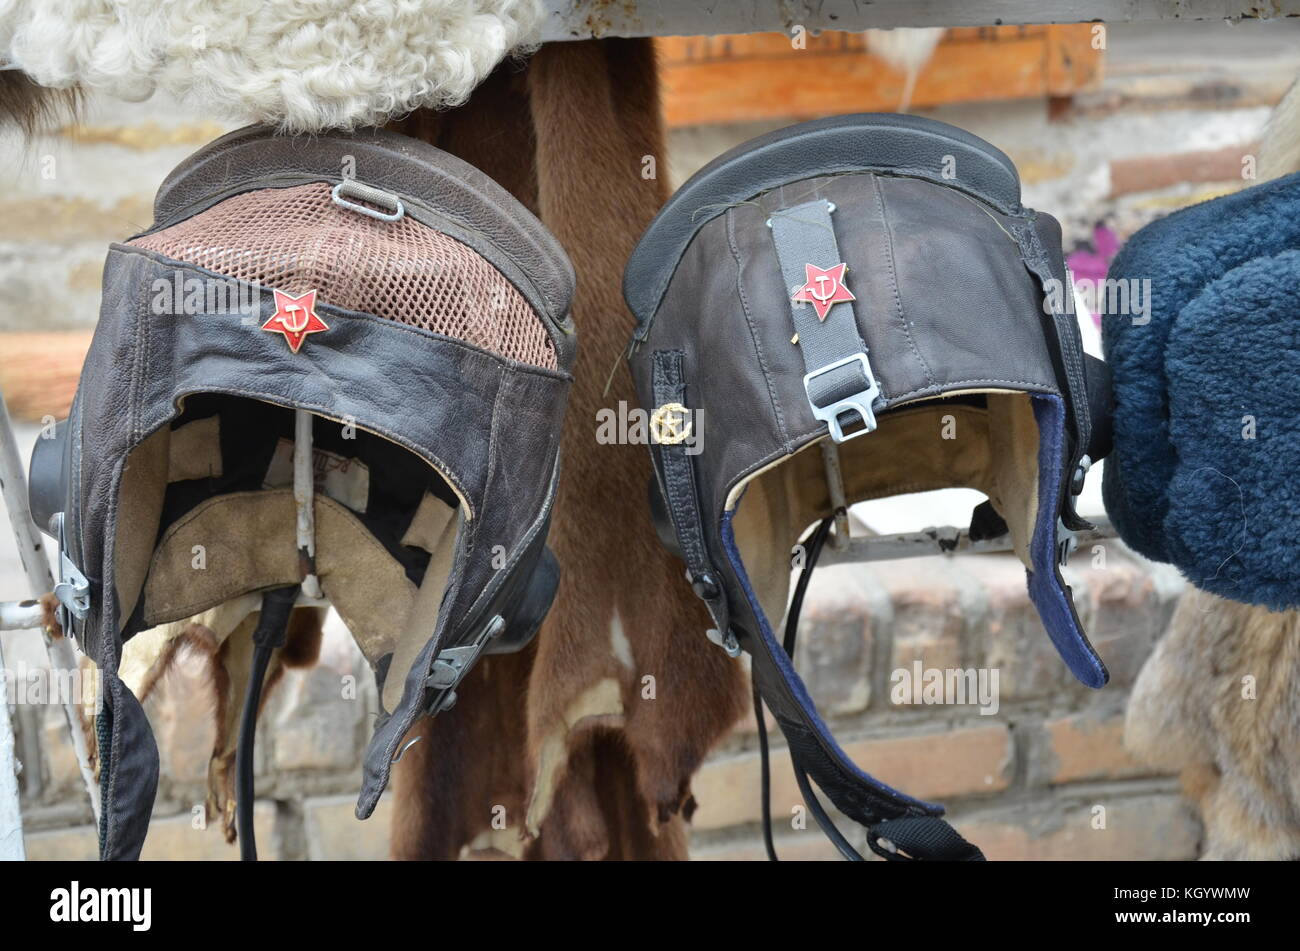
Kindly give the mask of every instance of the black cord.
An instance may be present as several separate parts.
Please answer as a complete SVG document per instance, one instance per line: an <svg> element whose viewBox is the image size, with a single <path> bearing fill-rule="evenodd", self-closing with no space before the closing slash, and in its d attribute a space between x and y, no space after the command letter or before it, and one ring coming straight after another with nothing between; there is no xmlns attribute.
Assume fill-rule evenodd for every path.
<svg viewBox="0 0 1300 951"><path fill-rule="evenodd" d="M796 586L787 615L783 646L788 656L793 660L799 620L808 586L813 572L834 521L833 517L828 517L821 522L814 531L808 543L804 566Z"/></svg>
<svg viewBox="0 0 1300 951"><path fill-rule="evenodd" d="M753 704L759 740L761 764L761 784L762 826L765 850L769 861L780 861L774 845L771 815L771 787L769 741L762 706L762 701L757 682L752 681Z"/></svg>
<svg viewBox="0 0 1300 951"><path fill-rule="evenodd" d="M795 763L794 771L797 782L806 804L823 833L829 838L843 857L850 861L865 861L864 857L846 839L827 814L812 789L806 771Z"/></svg>
<svg viewBox="0 0 1300 951"><path fill-rule="evenodd" d="M832 516L819 523L808 541L804 565L788 610L783 642L784 651L793 660L799 618L811 576L834 521ZM760 744L762 821L764 842L769 861L779 861L774 845L771 810L770 754L765 720L762 712L761 697L756 681L753 685L753 702ZM825 832L826 827L818 816L825 817L825 812L807 787L807 779L796 766L796 778L813 815ZM843 838L832 824L834 835L827 830L827 836Z"/></svg>
<svg viewBox="0 0 1300 951"><path fill-rule="evenodd" d="M300 589L298 585L264 591L259 619L253 635L255 647L242 713L236 756L236 776L237 788L236 817L241 861L257 861L253 824L254 790L254 748L256 723L266 671L274 650L285 645L289 619Z"/></svg>
<svg viewBox="0 0 1300 951"><path fill-rule="evenodd" d="M980 850L966 841L940 817L920 816L883 822L868 828L867 842L873 852L890 861L914 860L918 858L948 860L984 860ZM810 579L834 521L831 516L819 523L807 542L806 559L788 610L783 642L784 651L793 660L798 634L798 624ZM865 856L856 850L831 819L814 792L807 771L796 762L792 762L795 777L807 807L820 828L844 858L850 861L866 861ZM762 809L764 845L770 860L777 861L772 830L770 792L770 758L767 732L761 705L761 696L756 681L753 687L753 700L759 735L761 762ZM887 837L896 845L888 850L877 840Z"/></svg>

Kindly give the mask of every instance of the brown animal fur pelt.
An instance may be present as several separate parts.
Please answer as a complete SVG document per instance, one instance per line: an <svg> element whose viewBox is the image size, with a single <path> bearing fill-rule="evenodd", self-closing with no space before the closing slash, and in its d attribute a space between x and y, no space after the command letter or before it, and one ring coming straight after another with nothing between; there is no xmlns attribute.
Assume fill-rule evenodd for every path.
<svg viewBox="0 0 1300 951"><path fill-rule="evenodd" d="M1125 745L1154 765L1181 770L1185 793L1199 804L1205 828L1204 859L1300 859L1300 612L1277 612L1229 601L1192 588L1183 597L1167 631L1142 669L1130 699L1125 726Z"/></svg>
<svg viewBox="0 0 1300 951"><path fill-rule="evenodd" d="M205 808L208 821L221 817L227 843L236 839L234 772L237 740L243 700L250 674L253 649L252 635L258 619L256 610L238 619L234 630L217 632L201 621L221 616L220 612L211 612L191 621L153 630L166 636L151 639L147 658L125 672L128 684L142 703L156 690L166 690L167 677L183 650L203 658L203 688L209 689L216 732L208 772L208 787ZM291 613L284 647L275 651L263 684L259 716L285 670L313 666L318 659L326 610L300 606Z"/></svg>
<svg viewBox="0 0 1300 951"><path fill-rule="evenodd" d="M515 657L491 657L471 672L452 713L416 723L410 735L423 737L394 769L395 801L391 851L396 858L452 858L469 848L534 858L677 859L686 857L685 819L691 776L709 749L744 712L746 693L742 669L704 638L708 617L683 580L683 567L660 547L650 521L645 492L652 472L644 445L599 445L595 438L596 412L624 401L637 405L623 355L633 324L620 295L622 270L632 247L665 197L663 140L652 46L647 40L605 40L555 44L541 48L524 71L503 67L459 111L411 116L396 128L460 155L503 184L543 219L567 250L578 277L573 311L580 342L564 434L561 484L549 540L563 568L557 599L532 649ZM658 167L660 177L642 177L649 156Z"/></svg>
<svg viewBox="0 0 1300 951"><path fill-rule="evenodd" d="M73 117L80 103L80 92L77 88L59 89L43 87L34 83L24 72L12 70L0 70L0 126L10 123L15 124L28 138L60 121L65 121Z"/></svg>

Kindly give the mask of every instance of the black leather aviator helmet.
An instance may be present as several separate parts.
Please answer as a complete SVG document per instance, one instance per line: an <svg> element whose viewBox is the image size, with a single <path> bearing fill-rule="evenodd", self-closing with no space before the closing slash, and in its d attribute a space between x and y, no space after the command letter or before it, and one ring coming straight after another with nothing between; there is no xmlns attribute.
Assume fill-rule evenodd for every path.
<svg viewBox="0 0 1300 951"><path fill-rule="evenodd" d="M416 717L448 708L461 679L480 653L518 649L534 634L553 598L559 570L544 546L558 472L559 435L575 346L569 314L573 277L567 257L542 224L483 173L432 147L386 131L293 138L254 127L230 134L199 151L169 176L157 195L153 227L109 251L101 314L69 419L32 459L32 501L38 524L60 541L60 591L64 624L103 671L105 697L98 727L102 788L101 854L110 859L136 857L144 840L158 777L158 751L142 708L125 680L133 642L148 645L204 611L219 637L249 636L241 620L261 611L254 640L267 651L299 590L313 587L336 608L378 675L381 709L366 756L357 813L362 819L373 811L403 737Z"/></svg>
<svg viewBox="0 0 1300 951"><path fill-rule="evenodd" d="M972 518L973 537L1009 535L1047 634L1080 682L1100 688L1108 674L1083 632L1057 563L1072 531L1089 527L1073 510L1088 465L1106 449L1105 408L1089 404L1105 366L1084 356L1075 319L1063 304L1069 289L1057 221L1021 205L1018 174L1007 156L974 136L942 123L910 116L856 115L804 123L747 142L710 163L682 186L644 234L625 271L624 294L638 321L629 357L640 401L652 413L653 503L663 539L685 560L690 582L713 616L711 636L731 653L750 652L755 684L785 735L809 809L825 821L807 780L814 782L844 815L866 826L869 846L886 858L980 858L980 853L940 819L943 809L890 788L860 770L836 743L790 661L802 589L835 512L856 501L949 487L972 487L989 497ZM791 550L814 524L804 576L790 603ZM691 445L688 437L697 414L707 423L702 445ZM822 826L850 858L858 855L827 819ZM785 644L774 631L790 605ZM957 438L941 437L950 416Z"/></svg>

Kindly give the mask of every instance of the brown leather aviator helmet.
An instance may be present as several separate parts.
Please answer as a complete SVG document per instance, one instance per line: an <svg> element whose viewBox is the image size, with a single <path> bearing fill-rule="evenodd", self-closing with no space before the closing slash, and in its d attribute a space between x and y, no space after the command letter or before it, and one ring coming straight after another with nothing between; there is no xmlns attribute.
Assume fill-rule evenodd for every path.
<svg viewBox="0 0 1300 951"><path fill-rule="evenodd" d="M751 653L755 683L784 733L810 810L823 819L807 781L810 776L843 814L867 827L867 844L887 857L972 858L980 854L939 819L943 808L908 797L863 773L836 743L793 667L790 656L803 587L835 513L857 501L950 487L974 487L989 497L972 519L971 536L1005 534L1026 568L1029 592L1051 640L1075 676L1092 688L1104 685L1107 672L1083 632L1057 563L1070 531L1087 528L1072 505L1089 464L1105 450L1104 411L1095 397L1106 391L1088 380L1105 369L1085 358L1073 314L1051 304L1068 286L1056 220L1021 205L1017 170L1003 153L961 129L913 116L855 115L804 123L749 141L711 162L682 186L645 232L625 271L624 294L638 321L629 357L641 404L653 413L654 505L662 537L685 561L690 582L713 616L711 637L733 654ZM812 525L804 579L790 598L791 553ZM856 855L828 819L822 826L847 855ZM707 424L699 446L684 439L697 419ZM774 630L786 614L791 618L783 645ZM956 438L941 437L949 419Z"/></svg>
<svg viewBox="0 0 1300 951"><path fill-rule="evenodd" d="M120 673L126 642L223 605L232 617L284 615L303 591L334 605L379 677L381 711L365 758L358 816L373 811L401 741L416 717L450 707L461 678L481 653L518 649L534 634L554 595L559 569L544 547L558 471L559 434L575 348L569 310L574 275L557 241L514 198L476 169L430 146L385 131L289 138L253 127L223 137L193 155L167 178L156 197L154 225L108 252L99 322L69 418L33 457L32 501L38 524L60 540L59 594L66 626L103 670L105 697L98 725L103 801L100 848L104 858L135 858L145 836L158 776L158 751L141 707Z"/></svg>

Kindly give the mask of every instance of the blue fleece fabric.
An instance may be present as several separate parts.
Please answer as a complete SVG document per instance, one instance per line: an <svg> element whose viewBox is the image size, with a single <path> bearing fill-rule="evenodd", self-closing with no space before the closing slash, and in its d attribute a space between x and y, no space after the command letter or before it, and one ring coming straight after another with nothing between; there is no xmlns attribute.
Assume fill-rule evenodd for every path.
<svg viewBox="0 0 1300 951"><path fill-rule="evenodd" d="M1300 343L1300 249L1254 259L1210 283L1177 315L1164 356L1174 463L1163 527L1168 557L1195 585L1225 598L1279 609L1300 606Z"/></svg>
<svg viewBox="0 0 1300 951"><path fill-rule="evenodd" d="M1168 545L1169 494L1178 456L1170 429L1170 381L1166 371L1165 349L1180 313L1209 284L1250 260L1300 246L1300 177L1299 173L1179 211L1142 229L1130 239L1110 269L1110 279L1151 281L1151 318L1149 323L1135 326L1132 315L1103 315L1104 352L1114 374L1114 449L1106 463L1103 487L1107 511L1123 539L1138 552L1160 561L1176 560ZM1219 392L1232 391L1241 375L1255 372L1266 353L1251 357L1240 351L1216 381ZM1190 422L1179 438L1201 439Z"/></svg>

